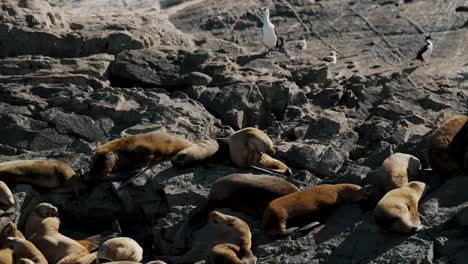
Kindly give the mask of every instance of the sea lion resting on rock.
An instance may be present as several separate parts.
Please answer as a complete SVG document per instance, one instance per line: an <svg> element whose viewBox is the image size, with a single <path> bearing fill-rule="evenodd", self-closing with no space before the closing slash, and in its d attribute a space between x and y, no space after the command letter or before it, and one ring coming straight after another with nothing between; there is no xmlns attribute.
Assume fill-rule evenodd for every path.
<svg viewBox="0 0 468 264"><path fill-rule="evenodd" d="M47 203L42 203L36 206L36 207L29 215L26 222L25 229L26 238L30 239L40 230L43 225L42 221L47 218L54 217L58 217L59 213L57 208L51 204ZM87 251L93 251L100 247L102 243L121 234L120 226L116 223L113 223L113 233L107 234L103 233L99 235L92 236L86 239L77 241L76 242L83 246ZM58 225L61 223L59 221Z"/></svg>
<svg viewBox="0 0 468 264"><path fill-rule="evenodd" d="M0 163L0 180L13 184L27 184L46 189L55 189L60 187L64 191L78 190L81 186L78 185L80 179L73 169L66 163L59 160L15 160L17 161L12 161Z"/></svg>
<svg viewBox="0 0 468 264"><path fill-rule="evenodd" d="M194 145L189 141L179 137L165 133L159 132L150 132L116 139L105 144L98 148L93 158L89 174L84 179L88 181L107 180L112 180L116 178L116 173L123 170L132 170L147 166L154 161L160 161L168 159L172 157L179 152Z"/></svg>
<svg viewBox="0 0 468 264"><path fill-rule="evenodd" d="M242 168L251 167L257 169L270 171L283 174L289 176L293 175L288 166L281 162L273 158L270 156L275 154L275 148L270 138L263 132L255 128L245 128L234 133L227 139L221 139L229 144L230 154L231 159L235 166Z"/></svg>
<svg viewBox="0 0 468 264"><path fill-rule="evenodd" d="M23 234L18 230L16 224L9 222L3 228L0 233L0 263L9 264L13 264L14 262L14 253L13 249L9 247L6 244L8 236L9 237L13 237L24 238Z"/></svg>
<svg viewBox="0 0 468 264"><path fill-rule="evenodd" d="M171 159L172 165L180 168L184 168L193 166L213 156L219 149L219 143L215 140L206 140L195 145L185 149L179 152Z"/></svg>
<svg viewBox="0 0 468 264"><path fill-rule="evenodd" d="M255 264L257 259L251 250L251 234L249 225L239 218L223 214L216 211L210 212L210 220L221 237L222 239L213 243L206 259L206 264L217 264L221 263L232 264Z"/></svg>
<svg viewBox="0 0 468 264"><path fill-rule="evenodd" d="M423 227L420 220L418 210L418 202L427 190L426 184L414 180L403 187L395 189L387 193L378 203L374 210L374 218L376 223L381 227L392 232L405 233L413 233L421 230Z"/></svg>
<svg viewBox="0 0 468 264"><path fill-rule="evenodd" d="M468 173L468 116L464 115L456 115L446 121L430 135L427 141L427 146L425 154L427 162L428 162L435 174L445 177L452 177L458 174Z"/></svg>
<svg viewBox="0 0 468 264"><path fill-rule="evenodd" d="M419 171L421 167L421 162L415 157L411 155L407 154L399 153L395 153L385 160L382 165L379 169L378 174L378 188L381 195L385 195L388 191L405 186L408 182L416 179Z"/></svg>
<svg viewBox="0 0 468 264"><path fill-rule="evenodd" d="M357 202L369 198L369 193L360 186L352 184L335 184L337 185L323 184L298 192L287 195L273 200L267 207L264 213L263 222L266 233L272 237L286 236L291 234L301 227L316 221L321 221L340 205L346 202Z"/></svg>
<svg viewBox="0 0 468 264"><path fill-rule="evenodd" d="M97 252L97 264L102 263L116 261L127 261L140 262L143 258L143 250L141 246L134 240L130 238L126 237L117 237L104 242Z"/></svg>
<svg viewBox="0 0 468 264"><path fill-rule="evenodd" d="M228 208L245 213L245 214L259 218L263 218L263 212L270 202L277 198L299 191L297 187L290 183L280 178L266 175L242 174L230 174L219 179L212 185L207 199L201 205L194 209L182 232L185 233L185 240L189 237L195 229L199 228L205 224L208 218L209 213L218 208Z"/></svg>
<svg viewBox="0 0 468 264"><path fill-rule="evenodd" d="M24 258L28 259L32 261L36 264L46 264L48 263L46 259L42 253L37 248L34 244L27 240L23 238L13 237L8 237L7 240L6 245L13 250L15 258L15 263L20 263L20 259Z"/></svg>
<svg viewBox="0 0 468 264"><path fill-rule="evenodd" d="M7 185L4 182L0 181L0 209L5 211L15 205L15 202L14 197L11 191Z"/></svg>
<svg viewBox="0 0 468 264"><path fill-rule="evenodd" d="M76 241L59 233L60 219L56 217L48 217L42 220L37 231L30 239L44 255L49 263L69 264L76 263L81 258L89 254L89 252L86 248Z"/></svg>

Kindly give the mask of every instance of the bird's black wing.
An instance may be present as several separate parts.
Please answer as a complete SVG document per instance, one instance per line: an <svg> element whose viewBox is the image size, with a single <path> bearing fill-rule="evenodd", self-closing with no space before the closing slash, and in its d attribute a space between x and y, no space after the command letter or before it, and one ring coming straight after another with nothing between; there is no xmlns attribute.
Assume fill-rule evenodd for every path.
<svg viewBox="0 0 468 264"><path fill-rule="evenodd" d="M423 61L423 56L422 58L423 53L425 53L429 48L429 44L427 44L418 51L416 59Z"/></svg>

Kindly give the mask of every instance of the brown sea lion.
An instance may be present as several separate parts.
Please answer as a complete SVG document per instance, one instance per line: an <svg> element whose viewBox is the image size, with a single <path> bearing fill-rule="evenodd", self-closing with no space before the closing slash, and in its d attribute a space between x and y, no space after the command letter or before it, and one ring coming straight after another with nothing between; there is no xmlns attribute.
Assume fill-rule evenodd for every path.
<svg viewBox="0 0 468 264"><path fill-rule="evenodd" d="M272 237L287 236L291 234L301 227L316 221L322 221L334 210L340 205L346 202L357 202L369 198L369 193L360 186L352 184L338 184L334 185L326 184L316 186L275 199L268 205L264 212L263 222L266 233Z"/></svg>
<svg viewBox="0 0 468 264"><path fill-rule="evenodd" d="M46 259L43 254L39 251L35 245L29 241L23 238L13 237L8 237L6 240L6 246L12 249L14 253L15 262L18 263L20 262L20 259L24 258L28 259L32 261L36 264L46 264L48 263Z"/></svg>
<svg viewBox="0 0 468 264"><path fill-rule="evenodd" d="M389 191L378 203L374 210L374 218L376 223L382 228L393 232L402 233L413 233L421 230L423 227L421 223L418 211L418 202L427 190L426 184L422 182L414 181L402 187Z"/></svg>
<svg viewBox="0 0 468 264"><path fill-rule="evenodd" d="M428 137L425 155L427 163L428 162L435 174L445 177L452 177L460 174L464 174L468 173L468 116L464 115L456 115L446 121Z"/></svg>
<svg viewBox="0 0 468 264"><path fill-rule="evenodd" d="M143 258L143 250L141 246L134 240L130 238L126 237L117 237L104 242L97 252L97 263L113 262L118 261L127 261L140 262Z"/></svg>
<svg viewBox="0 0 468 264"><path fill-rule="evenodd" d="M97 259L97 251L96 251L79 259L76 263L77 264L95 264Z"/></svg>
<svg viewBox="0 0 468 264"><path fill-rule="evenodd" d="M277 198L299 191L297 187L290 183L280 178L267 175L241 174L230 174L219 179L212 185L207 199L199 206L193 210L187 222L181 232L184 234L185 239L188 239L194 231L204 225L208 218L209 213L218 208L228 208L259 218L263 218L263 212L270 202Z"/></svg>
<svg viewBox="0 0 468 264"><path fill-rule="evenodd" d="M90 253L86 248L76 241L68 237L63 235L59 232L60 220L58 217L48 217L42 220L37 231L30 239L44 255L49 263L70 264L75 263L80 259Z"/></svg>
<svg viewBox="0 0 468 264"><path fill-rule="evenodd" d="M416 179L419 171L421 167L421 162L415 157L411 155L407 154L399 153L395 153L385 160L379 169L378 174L378 188L381 195L385 195L388 191L405 186L408 182Z"/></svg>
<svg viewBox="0 0 468 264"><path fill-rule="evenodd" d="M95 181L112 180L116 178L116 173L125 170L132 170L147 166L152 162L165 160L170 158L179 152L194 145L194 144L187 140L170 134L159 132L152 132L115 139L103 145L97 149L94 155L89 174L84 176L86 181Z"/></svg>
<svg viewBox="0 0 468 264"><path fill-rule="evenodd" d="M68 164L59 160L15 160L17 161L12 161L0 163L0 180L4 181L10 184L28 184L37 187L50 190L50 189L63 188L63 192L70 191L75 191L82 186L78 185L80 178Z"/></svg>
<svg viewBox="0 0 468 264"><path fill-rule="evenodd" d="M206 140L191 147L185 149L179 152L173 157L171 161L173 166L181 168L185 168L193 166L208 159L214 155L219 149L219 145L217 140Z"/></svg>
<svg viewBox="0 0 468 264"><path fill-rule="evenodd" d="M234 133L227 139L225 139L229 145L231 159L235 166L242 168L251 167L257 169L270 171L286 175L287 176L291 176L292 174L291 170L282 162L274 159L270 156L275 154L275 148L270 138L264 133L258 129L249 127L251 128L245 128Z"/></svg>
<svg viewBox="0 0 468 264"><path fill-rule="evenodd" d="M5 211L15 205L15 202L13 194L9 188L4 182L0 181L0 209Z"/></svg>
<svg viewBox="0 0 468 264"><path fill-rule="evenodd" d="M216 211L210 212L210 220L219 234L222 238L221 240L214 242L209 251L206 261L207 264L217 264L222 263L231 264L255 264L257 259L251 250L251 233L248 224L239 218L223 214Z"/></svg>
<svg viewBox="0 0 468 264"><path fill-rule="evenodd" d="M18 230L16 224L9 222L2 229L0 233L0 263L5 264L13 264L14 262L14 250L6 245L7 241L7 238L10 237L24 238L23 234Z"/></svg>
<svg viewBox="0 0 468 264"><path fill-rule="evenodd" d="M59 214L58 210L56 207L49 203L40 203L29 215L26 222L25 229L25 237L29 240L39 229L41 225L42 220L48 217L57 217Z"/></svg>

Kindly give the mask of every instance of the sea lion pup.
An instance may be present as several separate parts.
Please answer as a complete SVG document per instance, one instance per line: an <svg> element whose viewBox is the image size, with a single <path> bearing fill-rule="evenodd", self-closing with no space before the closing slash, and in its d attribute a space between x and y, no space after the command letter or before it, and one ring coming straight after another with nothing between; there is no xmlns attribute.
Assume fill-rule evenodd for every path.
<svg viewBox="0 0 468 264"><path fill-rule="evenodd" d="M241 174L230 174L219 179L212 185L207 199L203 203L193 210L189 219L185 225L183 231L186 240L189 238L193 231L203 226L208 219L208 214L217 208L229 208L233 210L242 212L253 217L262 218L265 209L272 200L299 191L297 187L290 183L280 178L267 175Z"/></svg>
<svg viewBox="0 0 468 264"><path fill-rule="evenodd" d="M8 210L10 208L15 205L15 202L13 194L9 188L4 182L0 181L0 209L4 211Z"/></svg>
<svg viewBox="0 0 468 264"><path fill-rule="evenodd" d="M458 175L456 174L468 173L468 115L457 115L444 122L441 126L431 133L427 141L425 156L434 173L443 177L450 177Z"/></svg>
<svg viewBox="0 0 468 264"><path fill-rule="evenodd" d="M143 250L141 246L134 240L130 238L126 237L118 237L109 240L103 243L99 249L97 253L97 264L102 263L108 262L123 261L129 261L140 262L143 258Z"/></svg>
<svg viewBox="0 0 468 264"><path fill-rule="evenodd" d="M0 163L0 179L8 183L15 184L22 183L45 189L53 189L61 187L68 187L73 188L79 180L79 175L65 162L58 160L15 160L17 161L12 161Z"/></svg>
<svg viewBox="0 0 468 264"><path fill-rule="evenodd" d="M179 152L172 158L171 162L173 166L181 168L185 168L193 166L197 164L206 160L214 155L219 149L219 145L217 141L209 139L211 140L206 140L199 143L195 145L185 149Z"/></svg>
<svg viewBox="0 0 468 264"><path fill-rule="evenodd" d="M216 211L211 212L209 217L211 222L214 225L216 232L223 238L219 241L214 242L209 251L206 261L207 264L216 264L220 263L235 264L252 264L256 263L257 258L253 254L251 250L251 233L248 224L239 218L223 214Z"/></svg>
<svg viewBox="0 0 468 264"><path fill-rule="evenodd" d="M427 190L426 184L418 181L412 181L403 187L395 189L387 193L378 203L374 210L374 218L376 223L382 228L393 232L402 233L412 233L420 231L423 227L421 223L418 211L418 202Z"/></svg>
<svg viewBox="0 0 468 264"><path fill-rule="evenodd" d="M60 220L58 217L47 217L41 221L39 228L35 234L29 239L44 255L49 263L70 264L75 263L83 257L89 254L89 251L78 242L70 238L63 235L59 232Z"/></svg>
<svg viewBox="0 0 468 264"><path fill-rule="evenodd" d="M193 146L194 144L189 141L179 137L165 133L159 132L151 132L149 133L139 134L116 139L109 142L103 145L97 149L94 155L89 174L85 176L85 180L90 181L101 181L112 180L118 177L116 173L123 170L134 170L148 165L154 161L162 161L170 158L182 150Z"/></svg>
<svg viewBox="0 0 468 264"><path fill-rule="evenodd" d="M264 133L258 129L249 127L250 128L245 128L234 133L228 139L220 139L229 143L230 155L231 159L235 166L242 168L247 168L247 167L279 173L290 177L292 174L291 170L282 162L274 159L270 156L275 154L275 148L270 138Z"/></svg>
<svg viewBox="0 0 468 264"><path fill-rule="evenodd" d="M48 263L46 259L43 254L39 251L35 245L29 241L23 238L13 237L8 237L5 245L12 249L14 253L15 263L19 263L21 258L26 258L32 260L36 264L46 264Z"/></svg>
<svg viewBox="0 0 468 264"><path fill-rule="evenodd" d="M265 210L263 218L264 229L269 236L273 238L290 235L298 229L315 221L322 221L335 209L340 205L346 202L357 202L368 198L369 194L365 189L357 185L351 184L338 184L334 185L324 184L278 198L272 201Z"/></svg>
<svg viewBox="0 0 468 264"><path fill-rule="evenodd" d="M378 188L381 195L385 195L388 191L405 186L408 182L416 179L419 171L421 167L421 162L415 157L411 155L407 154L400 153L396 153L385 159L383 163L379 169L378 176Z"/></svg>

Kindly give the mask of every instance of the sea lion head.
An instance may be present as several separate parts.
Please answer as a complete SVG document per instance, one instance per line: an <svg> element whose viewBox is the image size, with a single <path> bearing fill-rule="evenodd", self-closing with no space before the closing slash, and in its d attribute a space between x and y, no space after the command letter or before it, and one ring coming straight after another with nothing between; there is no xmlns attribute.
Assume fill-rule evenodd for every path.
<svg viewBox="0 0 468 264"><path fill-rule="evenodd" d="M212 211L209 216L211 222L219 233L225 235L229 235L242 236L247 230L250 234L250 230L247 224L242 220L236 217L231 216L223 214L217 211Z"/></svg>
<svg viewBox="0 0 468 264"><path fill-rule="evenodd" d="M37 205L33 212L35 212L42 218L54 217L58 217L59 215L58 208L49 203L42 203L38 205Z"/></svg>
<svg viewBox="0 0 468 264"><path fill-rule="evenodd" d="M5 225L0 234L0 236L4 238L11 237L15 237L24 238L23 234L19 231L16 224L12 222L10 222Z"/></svg>
<svg viewBox="0 0 468 264"><path fill-rule="evenodd" d="M358 202L363 200L367 200L370 197L371 193L364 188L360 186L353 184L339 184L337 185L339 196L343 201L352 202Z"/></svg>
<svg viewBox="0 0 468 264"><path fill-rule="evenodd" d="M118 158L116 154L112 152L97 152L93 157L90 170L88 174L84 178L85 181L103 180L109 177L109 175L113 172L115 167L117 163Z"/></svg>

